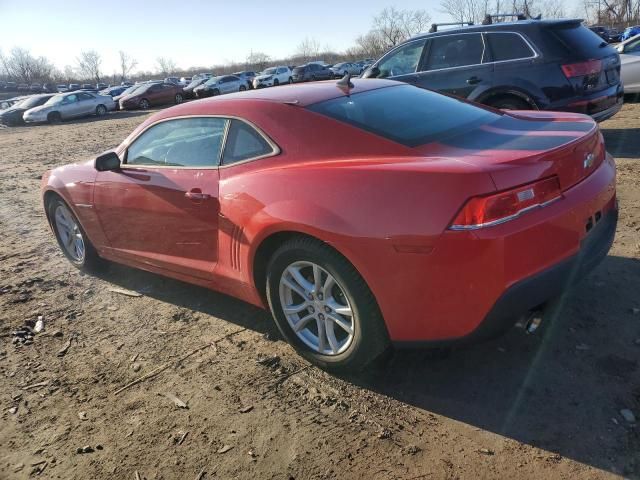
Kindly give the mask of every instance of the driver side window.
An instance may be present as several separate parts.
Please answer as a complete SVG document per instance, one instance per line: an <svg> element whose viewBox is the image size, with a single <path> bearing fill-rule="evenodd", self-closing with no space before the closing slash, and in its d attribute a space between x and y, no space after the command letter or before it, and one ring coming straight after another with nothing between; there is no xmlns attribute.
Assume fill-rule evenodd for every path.
<svg viewBox="0 0 640 480"><path fill-rule="evenodd" d="M377 66L380 72L377 78L385 78L414 73L416 72L426 41L427 40L421 40L409 43L401 47L382 60Z"/></svg>
<svg viewBox="0 0 640 480"><path fill-rule="evenodd" d="M165 121L151 127L134 140L127 151L126 160L127 165L190 167L214 167L218 166L227 120L222 118L206 117L199 117Z"/></svg>

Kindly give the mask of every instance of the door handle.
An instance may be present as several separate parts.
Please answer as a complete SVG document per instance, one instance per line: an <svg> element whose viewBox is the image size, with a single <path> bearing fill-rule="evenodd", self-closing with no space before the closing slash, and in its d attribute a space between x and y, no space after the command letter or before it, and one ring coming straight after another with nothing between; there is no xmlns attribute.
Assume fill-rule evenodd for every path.
<svg viewBox="0 0 640 480"><path fill-rule="evenodd" d="M470 85L474 85L479 83L483 80L482 79L477 77L478 76L472 76L466 80L466 83Z"/></svg>
<svg viewBox="0 0 640 480"><path fill-rule="evenodd" d="M185 197L197 203L200 203L205 200L210 198L211 196L209 194L203 193L200 188L195 188L185 193Z"/></svg>

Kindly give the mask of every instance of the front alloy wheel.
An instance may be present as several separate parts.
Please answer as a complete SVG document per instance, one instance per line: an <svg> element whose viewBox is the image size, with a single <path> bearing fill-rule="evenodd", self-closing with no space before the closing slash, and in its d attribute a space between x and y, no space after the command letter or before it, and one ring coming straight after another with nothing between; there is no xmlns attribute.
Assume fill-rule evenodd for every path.
<svg viewBox="0 0 640 480"><path fill-rule="evenodd" d="M59 203L56 207L54 213L55 228L58 235L59 242L65 253L74 263L83 264L85 257L85 244L83 235L78 224L73 215L69 210L66 205Z"/></svg>

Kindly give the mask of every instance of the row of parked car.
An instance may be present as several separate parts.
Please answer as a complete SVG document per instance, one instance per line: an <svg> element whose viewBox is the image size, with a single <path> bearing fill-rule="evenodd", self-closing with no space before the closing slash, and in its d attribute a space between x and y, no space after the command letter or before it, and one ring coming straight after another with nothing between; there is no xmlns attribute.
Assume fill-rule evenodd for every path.
<svg viewBox="0 0 640 480"><path fill-rule="evenodd" d="M598 35L604 40L609 43L616 43L628 40L635 36L640 35L640 25L633 26L627 27L624 31L620 32L619 30L600 25L595 25L588 28Z"/></svg>
<svg viewBox="0 0 640 480"><path fill-rule="evenodd" d="M370 65L347 63L328 65L320 60L291 68L284 65L269 68L257 75L253 72L238 72L232 75L216 75L205 73L194 76L188 84L184 86L185 79L170 78L127 86L111 87L100 92L82 91L56 95L47 100L43 106L24 111L22 117L24 121L56 121L80 114L103 114L112 109L143 109L159 105L180 103L186 99L220 95L255 88L273 87L283 84L334 78L349 74L360 74L364 78L389 78L464 98L500 109L554 110L584 113L600 121L610 118L622 107L624 93L640 93L640 35L612 47L576 19L558 20L519 19L513 22L465 26L439 31L438 25L434 25L429 33L416 36L400 44ZM66 104L86 101L82 108Z"/></svg>

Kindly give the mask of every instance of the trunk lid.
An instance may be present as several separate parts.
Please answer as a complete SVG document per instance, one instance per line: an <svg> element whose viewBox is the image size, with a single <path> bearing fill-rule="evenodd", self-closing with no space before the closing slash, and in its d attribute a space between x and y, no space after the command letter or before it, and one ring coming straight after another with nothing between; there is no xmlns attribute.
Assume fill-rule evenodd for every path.
<svg viewBox="0 0 640 480"><path fill-rule="evenodd" d="M473 130L433 143L418 147L419 153L432 157L451 157L482 169L491 175L498 191L504 190L555 175L559 178L561 190L565 190L580 182L604 161L605 155L604 142L595 122L589 117L577 114L550 112L509 112L496 121L482 125Z"/></svg>

